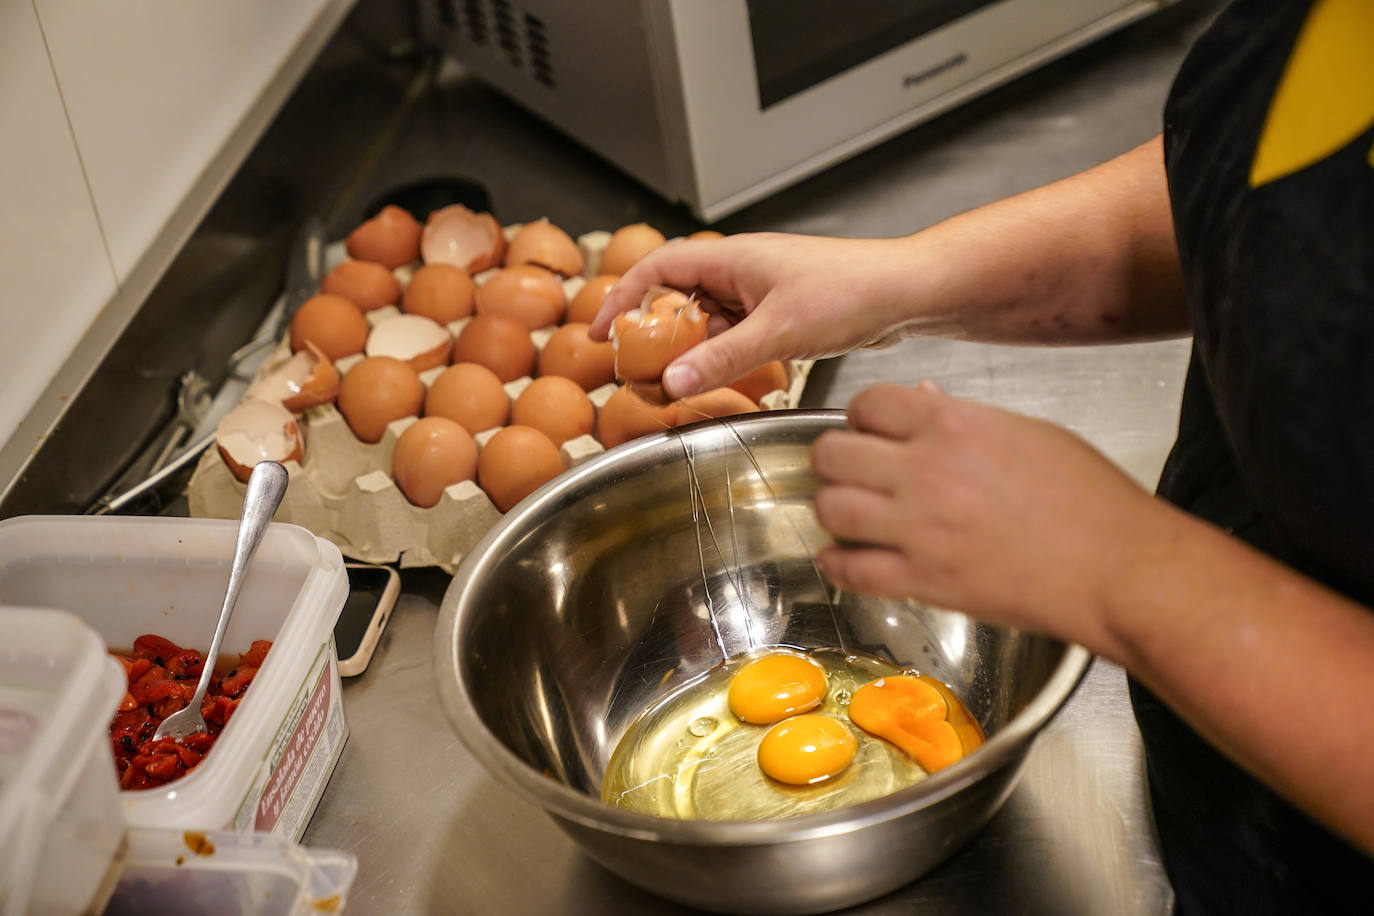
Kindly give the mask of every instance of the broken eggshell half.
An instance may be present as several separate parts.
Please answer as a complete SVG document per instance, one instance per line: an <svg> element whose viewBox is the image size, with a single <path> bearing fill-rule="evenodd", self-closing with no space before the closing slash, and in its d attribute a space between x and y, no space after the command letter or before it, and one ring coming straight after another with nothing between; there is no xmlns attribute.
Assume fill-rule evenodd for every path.
<svg viewBox="0 0 1374 916"><path fill-rule="evenodd" d="M615 377L650 403L662 405L670 401L663 390L661 382L663 372L670 363L691 348L705 340L707 335L707 318L694 299L681 292L661 287L651 287L643 298L640 307L617 316L613 321L610 338L615 349Z"/></svg>

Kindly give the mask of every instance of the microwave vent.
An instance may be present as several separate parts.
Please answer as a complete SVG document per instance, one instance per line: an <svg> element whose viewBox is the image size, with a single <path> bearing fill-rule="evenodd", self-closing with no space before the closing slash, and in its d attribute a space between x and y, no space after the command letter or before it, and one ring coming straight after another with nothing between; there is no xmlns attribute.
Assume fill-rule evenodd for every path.
<svg viewBox="0 0 1374 916"><path fill-rule="evenodd" d="M432 19L446 48L457 52L460 59L465 45L489 49L510 67L549 88L557 86L547 26L541 18L520 8L509 0L432 0Z"/></svg>

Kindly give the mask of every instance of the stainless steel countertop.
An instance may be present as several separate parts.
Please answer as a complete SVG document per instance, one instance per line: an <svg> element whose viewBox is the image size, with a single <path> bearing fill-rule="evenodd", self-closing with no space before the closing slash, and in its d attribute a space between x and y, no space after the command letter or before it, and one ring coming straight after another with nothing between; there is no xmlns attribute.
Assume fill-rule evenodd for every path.
<svg viewBox="0 0 1374 916"><path fill-rule="evenodd" d="M310 846L352 851L360 864L347 909L356 913L686 913L610 875L577 850L541 811L501 787L462 747L437 706L430 660L436 610L449 578L436 570L407 571L403 594L368 672L344 685L344 701L352 735L303 841ZM1122 33L925 127L921 127L720 223L725 232L766 228L857 237L903 234L962 210L1080 170L1125 150L1157 132L1166 89L1187 45L1220 3L1192 2ZM993 821L969 844L928 876L853 913L1165 914L1173 899L1159 862L1148 809L1140 744L1120 668L1098 661L1075 696L1035 744L1019 787ZM874 381L935 379L946 391L1058 421L1084 436L1145 485L1153 486L1174 434L1188 341L1096 348L1029 349L914 340L887 350L862 352L815 366L803 402L805 406L843 407L852 395ZM565 139L457 74L444 83L421 111L378 186L457 164L489 185L499 216L511 222L545 214L574 233L644 219L672 233L692 228L691 216L654 198ZM583 194L559 194L559 185L575 181Z"/></svg>

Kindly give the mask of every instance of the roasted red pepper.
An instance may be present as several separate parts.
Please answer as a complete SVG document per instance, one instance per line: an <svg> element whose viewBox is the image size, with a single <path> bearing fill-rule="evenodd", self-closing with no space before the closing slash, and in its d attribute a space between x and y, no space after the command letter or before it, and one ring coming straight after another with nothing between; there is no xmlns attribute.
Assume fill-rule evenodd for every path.
<svg viewBox="0 0 1374 916"><path fill-rule="evenodd" d="M190 736L179 743L172 739L152 740L161 720L186 706L194 694L205 660L197 650L185 649L158 635L146 634L137 638L130 653L111 653L125 670L129 689L111 723L109 733L121 787L130 790L156 787L181 777L200 763L233 713L271 648L271 641L257 639L237 663L226 663L221 676L212 678L201 708L208 732Z"/></svg>

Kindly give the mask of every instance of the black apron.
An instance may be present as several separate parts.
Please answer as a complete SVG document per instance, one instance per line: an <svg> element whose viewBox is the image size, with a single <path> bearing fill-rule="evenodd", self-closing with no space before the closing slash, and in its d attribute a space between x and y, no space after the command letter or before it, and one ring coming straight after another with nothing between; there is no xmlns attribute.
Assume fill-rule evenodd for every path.
<svg viewBox="0 0 1374 916"><path fill-rule="evenodd" d="M1160 480L1160 495L1363 604L1374 606L1374 103L1374 13L1374 0L1235 0L1196 44L1176 78L1165 112L1165 157L1173 214L1194 329L1194 346L1183 397L1178 438ZM1216 752L1134 680L1130 692L1144 741L1156 825L1180 913L1374 913L1374 860L1340 840ZM1374 719L1349 726L1374 754ZM1303 677L1299 668L1276 676Z"/></svg>

